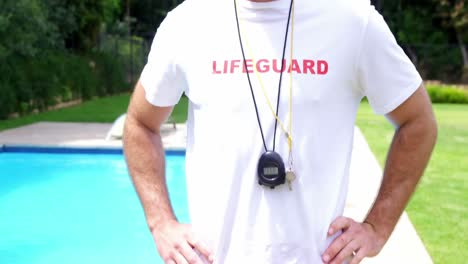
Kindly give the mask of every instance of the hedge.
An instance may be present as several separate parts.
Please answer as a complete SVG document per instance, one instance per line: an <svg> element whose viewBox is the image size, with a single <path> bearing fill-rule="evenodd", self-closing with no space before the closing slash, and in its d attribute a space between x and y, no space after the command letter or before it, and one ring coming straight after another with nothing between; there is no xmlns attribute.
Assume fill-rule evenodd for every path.
<svg viewBox="0 0 468 264"><path fill-rule="evenodd" d="M426 85L426 89L431 99L432 103L460 104L468 104L468 90L466 89L458 88L453 86L435 85ZM364 101L368 101L367 96L362 99Z"/></svg>
<svg viewBox="0 0 468 264"><path fill-rule="evenodd" d="M468 104L468 90L466 90L450 86L441 86L435 85L433 86L429 86L428 85L427 90L433 103L442 103L463 104Z"/></svg>
<svg viewBox="0 0 468 264"><path fill-rule="evenodd" d="M34 58L8 57L0 66L0 95L0 119L4 119L13 113L26 114L34 110L42 111L58 103L79 99L86 100L98 96L103 96L127 91L130 86L125 80L125 72L123 63L117 57L104 53L89 54L80 56L66 53L46 53Z"/></svg>

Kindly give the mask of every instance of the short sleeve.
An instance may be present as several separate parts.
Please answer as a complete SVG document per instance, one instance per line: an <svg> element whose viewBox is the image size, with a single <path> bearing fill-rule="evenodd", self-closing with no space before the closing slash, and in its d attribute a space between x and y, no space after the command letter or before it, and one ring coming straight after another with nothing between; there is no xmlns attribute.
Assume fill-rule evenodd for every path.
<svg viewBox="0 0 468 264"><path fill-rule="evenodd" d="M421 85L422 80L414 65L398 44L395 38L381 15L372 6L369 14L367 26L364 35L357 67L359 82L361 88L364 94L368 99L371 106L377 114L386 114L392 111L409 98L417 89Z"/></svg>
<svg viewBox="0 0 468 264"><path fill-rule="evenodd" d="M180 42L177 37L182 33L178 32L177 25L169 13L161 24L157 31L152 44L147 63L144 68L140 77L140 81L146 93L146 98L148 102L156 106L171 106L176 104L185 90L187 85L184 72L182 71L177 59L178 58Z"/></svg>

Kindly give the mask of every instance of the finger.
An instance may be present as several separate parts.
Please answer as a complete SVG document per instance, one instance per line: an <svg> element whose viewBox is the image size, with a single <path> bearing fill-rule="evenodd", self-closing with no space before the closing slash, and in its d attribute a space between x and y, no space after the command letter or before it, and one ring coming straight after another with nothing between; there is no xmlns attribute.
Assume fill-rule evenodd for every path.
<svg viewBox="0 0 468 264"><path fill-rule="evenodd" d="M322 258L325 263L327 263L335 258L337 254L345 248L348 243L352 240L352 236L348 233L345 232L339 236L332 242L324 253Z"/></svg>
<svg viewBox="0 0 468 264"><path fill-rule="evenodd" d="M165 264L176 264L174 260L170 259L168 260L167 261L166 259Z"/></svg>
<svg viewBox="0 0 468 264"><path fill-rule="evenodd" d="M349 218L341 216L335 219L330 226L328 232L328 236L330 236L341 230L346 229L353 223L353 220Z"/></svg>
<svg viewBox="0 0 468 264"><path fill-rule="evenodd" d="M197 250L202 254L211 262L213 262L214 258L214 256L211 250L203 242L193 239L191 240L189 240L189 244Z"/></svg>
<svg viewBox="0 0 468 264"><path fill-rule="evenodd" d="M366 256L366 251L362 248L357 251L349 264L359 264Z"/></svg>
<svg viewBox="0 0 468 264"><path fill-rule="evenodd" d="M187 243L185 243L180 246L179 251L182 254L189 264L201 264L203 263L200 258L196 253L192 247ZM177 264L179 264L178 262Z"/></svg>
<svg viewBox="0 0 468 264"><path fill-rule="evenodd" d="M176 251L173 255L173 259L175 260L175 264L188 264L187 260L185 258L181 253L177 252Z"/></svg>
<svg viewBox="0 0 468 264"><path fill-rule="evenodd" d="M355 252L359 249L359 245L357 241L355 240L353 240L344 247L336 256L330 263L333 264L340 264L344 262L345 260L349 260L354 256L354 252Z"/></svg>

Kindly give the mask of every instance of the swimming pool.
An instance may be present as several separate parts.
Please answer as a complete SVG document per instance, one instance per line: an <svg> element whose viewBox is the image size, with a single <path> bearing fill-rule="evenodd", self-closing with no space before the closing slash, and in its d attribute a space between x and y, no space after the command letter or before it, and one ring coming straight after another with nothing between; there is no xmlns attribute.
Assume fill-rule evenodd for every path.
<svg viewBox="0 0 468 264"><path fill-rule="evenodd" d="M4 152L0 151L0 263L16 264L45 263L49 264L62 263L98 264L109 263L163 263L158 256L151 236L146 226L143 211L128 175L123 155L115 151L90 151L59 149L52 149L53 153L46 149L36 149L32 152L17 149ZM184 152L167 152L167 178L170 195L176 214L181 221L188 222L188 214L185 181Z"/></svg>

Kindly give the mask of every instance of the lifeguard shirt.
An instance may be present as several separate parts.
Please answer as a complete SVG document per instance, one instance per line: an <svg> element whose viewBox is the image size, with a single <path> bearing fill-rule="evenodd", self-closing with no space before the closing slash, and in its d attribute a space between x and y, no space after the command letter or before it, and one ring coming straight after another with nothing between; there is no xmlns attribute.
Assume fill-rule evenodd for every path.
<svg viewBox="0 0 468 264"><path fill-rule="evenodd" d="M241 32L246 54L247 68L244 64L238 37L233 0L187 0L168 14L158 29L141 80L148 101L155 106L173 106L184 92L189 99L187 127L186 176L190 219L195 234L215 251L215 263L232 264L253 264L322 263L321 256L334 237L327 237L327 230L331 222L343 213L347 192L355 117L362 98L366 95L376 114L387 114L403 102L420 86L422 81L414 66L399 46L384 20L367 0L295 0L293 37L288 37L279 107L279 118L285 125L289 124L289 78L292 73L292 130L294 170L297 176L290 191L286 184L271 189L258 184L257 165L264 148L246 73L249 72L268 150L273 147L274 119L255 73L257 71L264 85L267 97L276 106L281 59L290 0L279 0L263 3L237 0ZM286 162L288 155L287 139L281 129L276 130L276 150ZM289 52L293 38L293 55Z"/></svg>

